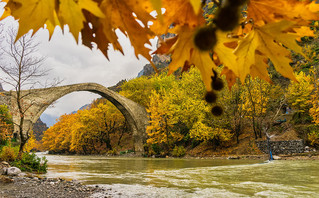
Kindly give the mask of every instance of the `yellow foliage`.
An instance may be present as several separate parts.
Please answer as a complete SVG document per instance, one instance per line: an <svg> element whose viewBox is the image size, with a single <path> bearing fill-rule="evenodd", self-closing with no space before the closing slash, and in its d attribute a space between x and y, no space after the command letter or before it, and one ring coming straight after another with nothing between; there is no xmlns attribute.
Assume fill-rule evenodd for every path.
<svg viewBox="0 0 319 198"><path fill-rule="evenodd" d="M270 87L271 85L259 79L248 79L245 85L245 89L241 95L241 99L243 103L242 109L246 112L246 116L248 117L255 116L261 116L265 114L267 109L269 100L271 96Z"/></svg>
<svg viewBox="0 0 319 198"><path fill-rule="evenodd" d="M109 102L102 100L100 102L94 103L90 109L82 110L70 115L62 115L57 123L48 129L44 134L42 141L43 141L43 150L50 150L56 152L71 152L81 154L97 154L106 153L108 149L112 149L108 143L110 139L110 133L116 132L116 130L124 124L124 117L116 107Z"/></svg>
<svg viewBox="0 0 319 198"><path fill-rule="evenodd" d="M13 161L15 160L17 156L14 150L11 146L11 145L9 146L4 146L1 151L0 155L0 159L3 161Z"/></svg>
<svg viewBox="0 0 319 198"><path fill-rule="evenodd" d="M319 125L319 89L317 88L311 96L311 98L309 102L310 102L312 106L309 111L309 112L313 119L313 122L318 125Z"/></svg>
<svg viewBox="0 0 319 198"><path fill-rule="evenodd" d="M223 142L229 141L232 137L233 135L231 132L231 130L222 128L215 127L213 128L208 126L200 121L196 123L190 131L190 137L193 138L200 140L205 141L216 139Z"/></svg>
<svg viewBox="0 0 319 198"><path fill-rule="evenodd" d="M148 111L151 113L150 118L150 125L148 126L146 131L148 136L147 143L150 144L158 144L156 143L170 145L176 141L179 141L183 136L177 132L173 131L173 125L177 123L177 117L172 115L174 115L174 111L171 110L172 106L168 103L172 102L166 97L170 97L167 94L163 96L155 92L153 92L150 99L150 105Z"/></svg>
<svg viewBox="0 0 319 198"><path fill-rule="evenodd" d="M25 152L29 152L33 149L37 149L38 143L37 145L37 140L36 140L34 135L33 132L34 131L32 131L31 130L30 137L27 142L24 146L23 151Z"/></svg>
<svg viewBox="0 0 319 198"><path fill-rule="evenodd" d="M311 83L311 79L309 76L302 72L300 72L300 73L296 75L298 82L291 82L291 83L288 87L287 94L287 98L289 103L296 112L308 112L310 107L311 107L311 94L314 88L313 84Z"/></svg>

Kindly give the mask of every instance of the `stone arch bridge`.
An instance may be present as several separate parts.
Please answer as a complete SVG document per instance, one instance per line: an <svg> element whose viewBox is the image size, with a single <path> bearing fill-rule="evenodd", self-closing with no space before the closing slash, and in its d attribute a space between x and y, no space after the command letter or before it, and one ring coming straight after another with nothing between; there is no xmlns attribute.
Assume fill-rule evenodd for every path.
<svg viewBox="0 0 319 198"><path fill-rule="evenodd" d="M148 118L146 110L144 107L121 95L99 84L93 83L83 83L77 84L63 86L59 86L50 88L36 89L26 90L22 91L23 99L23 104L30 107L25 115L24 130L25 131L32 129L34 123L38 120L40 116L53 102L66 95L73 92L86 91L98 94L108 100L116 106L120 111L123 115L127 121L130 129L133 133L133 138L135 153L138 154L142 154L144 151L143 142L145 135L146 131L146 127L148 124ZM0 102L7 104L11 112L17 112L17 104L15 100L16 92L12 91L7 92L2 92L2 95L0 99ZM19 116L13 113L13 119L14 123L19 123ZM15 124L15 131L18 128Z"/></svg>

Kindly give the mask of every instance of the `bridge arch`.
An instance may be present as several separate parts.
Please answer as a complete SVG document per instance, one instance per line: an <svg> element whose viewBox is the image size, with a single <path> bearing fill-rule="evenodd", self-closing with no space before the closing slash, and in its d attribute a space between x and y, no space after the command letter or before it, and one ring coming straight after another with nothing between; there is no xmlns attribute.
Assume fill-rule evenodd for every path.
<svg viewBox="0 0 319 198"><path fill-rule="evenodd" d="M146 131L146 127L148 124L148 118L146 110L144 107L121 95L99 84L95 83L80 83L82 84L77 84L48 88L28 90L22 91L22 95L25 95L24 99L24 103L30 104L30 108L25 116L26 130L31 128L45 110L54 102L60 98L64 96L73 92L86 91L90 92L95 93L105 98L115 105L120 111L126 119L130 129L133 133L133 137L134 147L136 154L142 154L144 151L143 142L145 135ZM10 93L11 97L11 104L9 105L10 109L14 111L16 100L15 102L14 97L15 92L11 91ZM20 122L17 116L13 115L14 122Z"/></svg>

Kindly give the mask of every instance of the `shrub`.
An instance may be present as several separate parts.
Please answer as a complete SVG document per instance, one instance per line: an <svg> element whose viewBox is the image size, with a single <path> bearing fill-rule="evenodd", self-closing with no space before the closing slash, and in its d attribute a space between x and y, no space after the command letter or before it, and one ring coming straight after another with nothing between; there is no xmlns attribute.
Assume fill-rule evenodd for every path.
<svg viewBox="0 0 319 198"><path fill-rule="evenodd" d="M15 160L17 155L16 154L13 148L9 145L10 146L4 146L1 151L0 155L0 159L4 161L13 161Z"/></svg>
<svg viewBox="0 0 319 198"><path fill-rule="evenodd" d="M12 166L15 166L19 168L23 171L32 172L42 173L46 173L47 171L47 164L48 160L44 157L41 158L35 155L37 154L33 153L23 153L22 158L20 159L18 159L11 163Z"/></svg>
<svg viewBox="0 0 319 198"><path fill-rule="evenodd" d="M176 145L171 153L172 156L177 157L183 157L186 153L186 148L185 150L184 146L179 146L179 147L177 146Z"/></svg>
<svg viewBox="0 0 319 198"><path fill-rule="evenodd" d="M310 145L317 147L319 146L319 125L312 125L308 127L309 131L308 136L307 138L310 143Z"/></svg>
<svg viewBox="0 0 319 198"><path fill-rule="evenodd" d="M107 154L110 155L117 155L117 151L114 147L113 149L108 151Z"/></svg>

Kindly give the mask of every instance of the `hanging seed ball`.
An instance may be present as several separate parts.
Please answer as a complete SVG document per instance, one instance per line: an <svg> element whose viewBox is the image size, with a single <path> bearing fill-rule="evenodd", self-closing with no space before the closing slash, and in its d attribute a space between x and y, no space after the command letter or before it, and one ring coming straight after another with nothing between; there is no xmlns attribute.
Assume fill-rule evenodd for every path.
<svg viewBox="0 0 319 198"><path fill-rule="evenodd" d="M228 2L228 6L232 6L237 7L242 6L248 1L246 0L228 0L227 4Z"/></svg>
<svg viewBox="0 0 319 198"><path fill-rule="evenodd" d="M215 92L211 91L209 92L207 92L205 96L205 99L207 103L212 103L216 102L217 98L217 94Z"/></svg>
<svg viewBox="0 0 319 198"><path fill-rule="evenodd" d="M219 91L223 89L224 87L224 83L222 79L220 78L216 78L214 81L213 80L211 85L214 90Z"/></svg>
<svg viewBox="0 0 319 198"><path fill-rule="evenodd" d="M214 22L217 27L218 28L223 31L231 31L239 25L240 13L238 7L228 6L226 7L221 7L217 13L216 18L214 21Z"/></svg>
<svg viewBox="0 0 319 198"><path fill-rule="evenodd" d="M212 114L216 116L221 116L223 114L223 110L222 107L218 106L214 106L211 110Z"/></svg>
<svg viewBox="0 0 319 198"><path fill-rule="evenodd" d="M210 27L212 26L208 26L206 27L200 28L195 35L194 39L194 43L197 48L202 51L207 51L212 50L215 45L217 41L216 34L216 28Z"/></svg>

